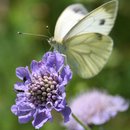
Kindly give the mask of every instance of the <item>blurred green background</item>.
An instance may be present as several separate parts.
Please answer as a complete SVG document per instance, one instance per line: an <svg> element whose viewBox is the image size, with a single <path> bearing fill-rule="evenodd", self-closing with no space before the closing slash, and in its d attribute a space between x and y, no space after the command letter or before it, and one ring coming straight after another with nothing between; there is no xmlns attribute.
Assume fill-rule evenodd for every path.
<svg viewBox="0 0 130 130"><path fill-rule="evenodd" d="M25 32L29 32L39 34L49 35L45 27L48 25L52 37L56 21L58 17L65 7L73 3L80 2L84 4L88 9L88 10L92 10L107 1L105 0L43 0L0 0L0 130L32 130L34 129L31 124L31 122L26 124L19 124L16 116L13 115L10 110L11 105L14 104L16 95L13 90L13 85L18 79L15 75L15 71L16 67L29 65L33 59L40 60L43 54L48 51L50 47L46 40L42 38L37 37L25 36L21 36L17 35L17 31ZM104 68L100 73L100 74L91 79L87 80L82 79L74 75L72 80L67 88L67 99L69 103L70 99L79 93L88 89L95 88L104 89L108 91L109 93L114 95L118 94L122 96L127 99L130 99L130 43L130 0L120 0L119 11L116 23L110 35L114 40L114 47L113 52L107 64ZM130 130L130 109L127 111L119 114L114 118L107 123L103 125L106 130ZM59 121L62 118L58 115L55 115L53 123L47 123L43 126L41 130L51 130L53 129L62 130L66 129L60 125Z"/></svg>

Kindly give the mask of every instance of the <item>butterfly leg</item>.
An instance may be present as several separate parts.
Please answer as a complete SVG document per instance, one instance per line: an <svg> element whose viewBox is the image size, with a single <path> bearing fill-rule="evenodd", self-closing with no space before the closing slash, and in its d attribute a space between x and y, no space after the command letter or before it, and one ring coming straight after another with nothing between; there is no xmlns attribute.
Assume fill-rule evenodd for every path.
<svg viewBox="0 0 130 130"><path fill-rule="evenodd" d="M51 46L49 50L50 51L51 51L53 47Z"/></svg>
<svg viewBox="0 0 130 130"><path fill-rule="evenodd" d="M67 58L65 54L61 54L64 58L65 65L67 65Z"/></svg>
<svg viewBox="0 0 130 130"><path fill-rule="evenodd" d="M63 69L67 64L67 59L66 55L62 54L61 54L64 58L64 63L60 68L58 71L58 72L60 75Z"/></svg>

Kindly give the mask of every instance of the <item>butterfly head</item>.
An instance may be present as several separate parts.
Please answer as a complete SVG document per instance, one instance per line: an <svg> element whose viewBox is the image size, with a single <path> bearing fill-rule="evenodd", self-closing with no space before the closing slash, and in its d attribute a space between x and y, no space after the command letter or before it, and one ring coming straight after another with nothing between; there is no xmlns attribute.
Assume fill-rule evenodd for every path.
<svg viewBox="0 0 130 130"><path fill-rule="evenodd" d="M60 43L55 40L54 37L50 37L52 38L49 38L48 42L51 46L52 47L54 48L54 51L57 51L61 53L64 53L66 49L67 48Z"/></svg>
<svg viewBox="0 0 130 130"><path fill-rule="evenodd" d="M56 42L53 37L52 37L48 39L48 42L53 48L56 44Z"/></svg>
<svg viewBox="0 0 130 130"><path fill-rule="evenodd" d="M50 46L54 48L54 50L57 50L57 47L58 45L55 39L53 38L55 37L52 37L48 39L48 44L49 42Z"/></svg>

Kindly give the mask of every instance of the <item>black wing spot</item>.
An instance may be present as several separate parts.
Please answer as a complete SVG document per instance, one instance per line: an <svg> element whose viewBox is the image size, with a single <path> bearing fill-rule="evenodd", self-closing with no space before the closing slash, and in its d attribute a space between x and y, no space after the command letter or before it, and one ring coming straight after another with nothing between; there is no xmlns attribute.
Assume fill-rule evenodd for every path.
<svg viewBox="0 0 130 130"><path fill-rule="evenodd" d="M78 8L73 8L74 12L77 13L82 11Z"/></svg>
<svg viewBox="0 0 130 130"><path fill-rule="evenodd" d="M101 19L99 23L99 25L104 25L106 21L104 20L106 19Z"/></svg>
<svg viewBox="0 0 130 130"><path fill-rule="evenodd" d="M76 8L73 8L73 10L75 13L84 14L82 15L86 14L86 10L82 9L78 7L74 7Z"/></svg>

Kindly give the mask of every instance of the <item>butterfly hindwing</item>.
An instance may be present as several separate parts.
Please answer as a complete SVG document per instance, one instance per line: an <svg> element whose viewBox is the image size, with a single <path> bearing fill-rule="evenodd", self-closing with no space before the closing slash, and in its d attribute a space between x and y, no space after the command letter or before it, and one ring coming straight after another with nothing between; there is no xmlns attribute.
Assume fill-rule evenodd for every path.
<svg viewBox="0 0 130 130"><path fill-rule="evenodd" d="M110 32L114 24L115 20L117 14L118 2L117 0L113 0L111 1L110 1L97 8L91 12L79 21L76 25L72 27L70 31L68 32L64 38L64 41L68 40L67 39L72 37L75 36L86 33L99 33L104 35L108 35Z"/></svg>
<svg viewBox="0 0 130 130"><path fill-rule="evenodd" d="M89 33L87 34L83 34L76 37L73 37L67 40L67 41L64 45L64 46L66 49L64 53L67 55L67 60L70 65L75 72L79 74L82 78L89 78L94 76L100 72L100 71L106 63L107 62L112 50L113 44L113 43L112 39L108 36L102 35L103 34L93 33Z"/></svg>

